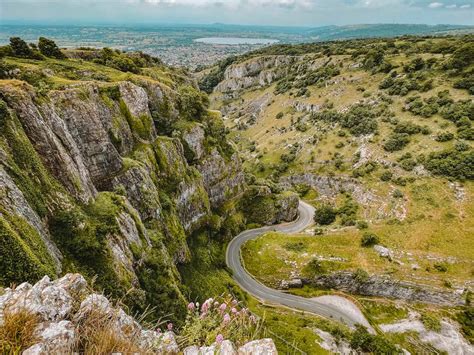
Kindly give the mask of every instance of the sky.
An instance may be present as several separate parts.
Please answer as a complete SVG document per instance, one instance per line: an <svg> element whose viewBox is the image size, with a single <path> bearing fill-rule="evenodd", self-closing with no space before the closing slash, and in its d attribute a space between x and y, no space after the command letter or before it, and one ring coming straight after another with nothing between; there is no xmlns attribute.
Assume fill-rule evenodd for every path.
<svg viewBox="0 0 474 355"><path fill-rule="evenodd" d="M474 25L474 0L0 0L0 23L77 24L201 24L219 23L255 25L304 26L346 25L351 24L384 23L455 24Z"/></svg>

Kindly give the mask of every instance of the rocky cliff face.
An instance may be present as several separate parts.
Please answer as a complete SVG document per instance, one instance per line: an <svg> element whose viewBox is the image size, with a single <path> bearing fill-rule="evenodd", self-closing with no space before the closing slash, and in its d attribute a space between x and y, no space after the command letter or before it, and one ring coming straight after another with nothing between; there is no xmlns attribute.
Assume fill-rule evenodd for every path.
<svg viewBox="0 0 474 355"><path fill-rule="evenodd" d="M419 285L406 282L398 281L388 278L375 275L371 276L367 275L360 275L350 272L337 272L331 274L318 276L310 280L303 280L303 283L308 283L316 287L334 289L345 292L367 296L384 297L403 300L410 302L417 302L445 306L458 306L466 304L463 297L457 293L423 287Z"/></svg>
<svg viewBox="0 0 474 355"><path fill-rule="evenodd" d="M224 80L219 83L215 88L215 92L228 93L252 87L259 87L268 85L284 76L287 72L288 66L296 62L297 57L281 55L275 56L263 56L250 59L244 62L231 65L227 68L224 74Z"/></svg>
<svg viewBox="0 0 474 355"><path fill-rule="evenodd" d="M240 206L239 200L247 188L238 155L225 139L225 131L219 113L206 110L202 97L190 83L167 85L144 75L131 77L128 81L101 82L97 81L77 82L61 86L56 90L42 90L19 80L0 80L0 248L1 285L26 281L35 281L46 275L55 277L66 271L79 271L90 277L96 275L99 286L114 296L125 296L132 307L141 309L162 299L159 312L174 312L178 318L185 305L176 264L187 262L191 255L187 242L193 233L207 226L211 216L218 214L223 220ZM274 205L275 210L270 222L292 218L294 212L288 202Z"/></svg>

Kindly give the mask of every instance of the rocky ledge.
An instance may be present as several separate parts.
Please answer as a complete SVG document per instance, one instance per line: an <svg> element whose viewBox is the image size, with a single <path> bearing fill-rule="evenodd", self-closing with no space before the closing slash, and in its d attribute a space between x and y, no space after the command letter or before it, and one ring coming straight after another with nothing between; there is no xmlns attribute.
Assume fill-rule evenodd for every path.
<svg viewBox="0 0 474 355"><path fill-rule="evenodd" d="M327 289L333 289L353 294L357 294L365 296L371 296L392 298L412 302L418 302L446 306L457 306L464 305L465 301L460 293L453 292L449 292L415 284L408 282L400 281L389 278L376 275L371 275L354 272L336 272L331 274L318 276L313 279L303 279L302 283L311 285L315 287Z"/></svg>
<svg viewBox="0 0 474 355"><path fill-rule="evenodd" d="M12 325L14 319L19 319L19 315L30 320L28 324L34 327L28 346L20 350L23 355L46 354L58 354L78 352L93 352L98 349L93 339L107 338L109 344L116 344L106 349L116 353L126 353L130 351L134 353L169 354L183 353L187 355L200 354L278 354L272 339L253 340L237 349L232 342L225 340L206 347L191 346L184 349L178 348L177 337L169 324L167 331L151 330L144 327L117 305L115 305L102 295L93 292L81 274L68 274L63 277L53 281L46 276L34 285L25 282L14 288L6 288L0 298L0 334L2 329ZM21 334L25 329L19 329Z"/></svg>

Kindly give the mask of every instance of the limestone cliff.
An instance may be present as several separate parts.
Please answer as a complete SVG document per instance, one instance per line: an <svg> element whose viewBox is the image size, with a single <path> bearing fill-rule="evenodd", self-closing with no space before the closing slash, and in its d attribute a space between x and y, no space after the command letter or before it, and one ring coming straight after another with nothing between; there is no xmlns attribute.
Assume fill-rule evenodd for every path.
<svg viewBox="0 0 474 355"><path fill-rule="evenodd" d="M0 269L0 284L5 286L25 281L35 282L45 275L55 277L67 272L80 272L89 278L97 276L97 285L111 296L124 297L126 303L136 309L158 306L157 314L173 313L177 319L184 313L185 299L176 264L189 262L191 255L187 240L200 230L214 228L214 232L226 236L225 223L209 224L212 219L224 220L242 206L240 200L247 189L239 155L226 140L224 127L219 113L207 110L205 96L196 89L191 81L168 74L173 79L161 77L154 71L139 76L113 71L113 80L66 80L59 71L60 63L47 69L50 87L34 81L21 80L32 68L20 63L7 80L0 80ZM296 211L294 204L281 203L275 194L272 219L259 221L269 223L294 218ZM61 65L81 65L66 59ZM105 69L90 63L89 68L100 71ZM247 214L247 222L253 222L253 217Z"/></svg>

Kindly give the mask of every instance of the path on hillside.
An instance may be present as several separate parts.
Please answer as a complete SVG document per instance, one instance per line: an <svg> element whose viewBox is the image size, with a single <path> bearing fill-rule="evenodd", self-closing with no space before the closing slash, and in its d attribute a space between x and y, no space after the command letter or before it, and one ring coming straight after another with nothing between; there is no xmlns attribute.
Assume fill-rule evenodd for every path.
<svg viewBox="0 0 474 355"><path fill-rule="evenodd" d="M248 241L256 238L265 232L274 231L290 234L302 231L313 223L314 208L310 205L300 200L298 209L299 215L297 219L293 222L254 229L244 231L235 237L228 245L226 255L226 262L228 266L233 272L233 277L241 287L243 289L261 301L277 305L282 305L290 308L308 312L344 323L352 327L356 324L361 322L359 317L341 309L315 300L294 295L270 288L255 280L244 268L241 262L241 246Z"/></svg>

